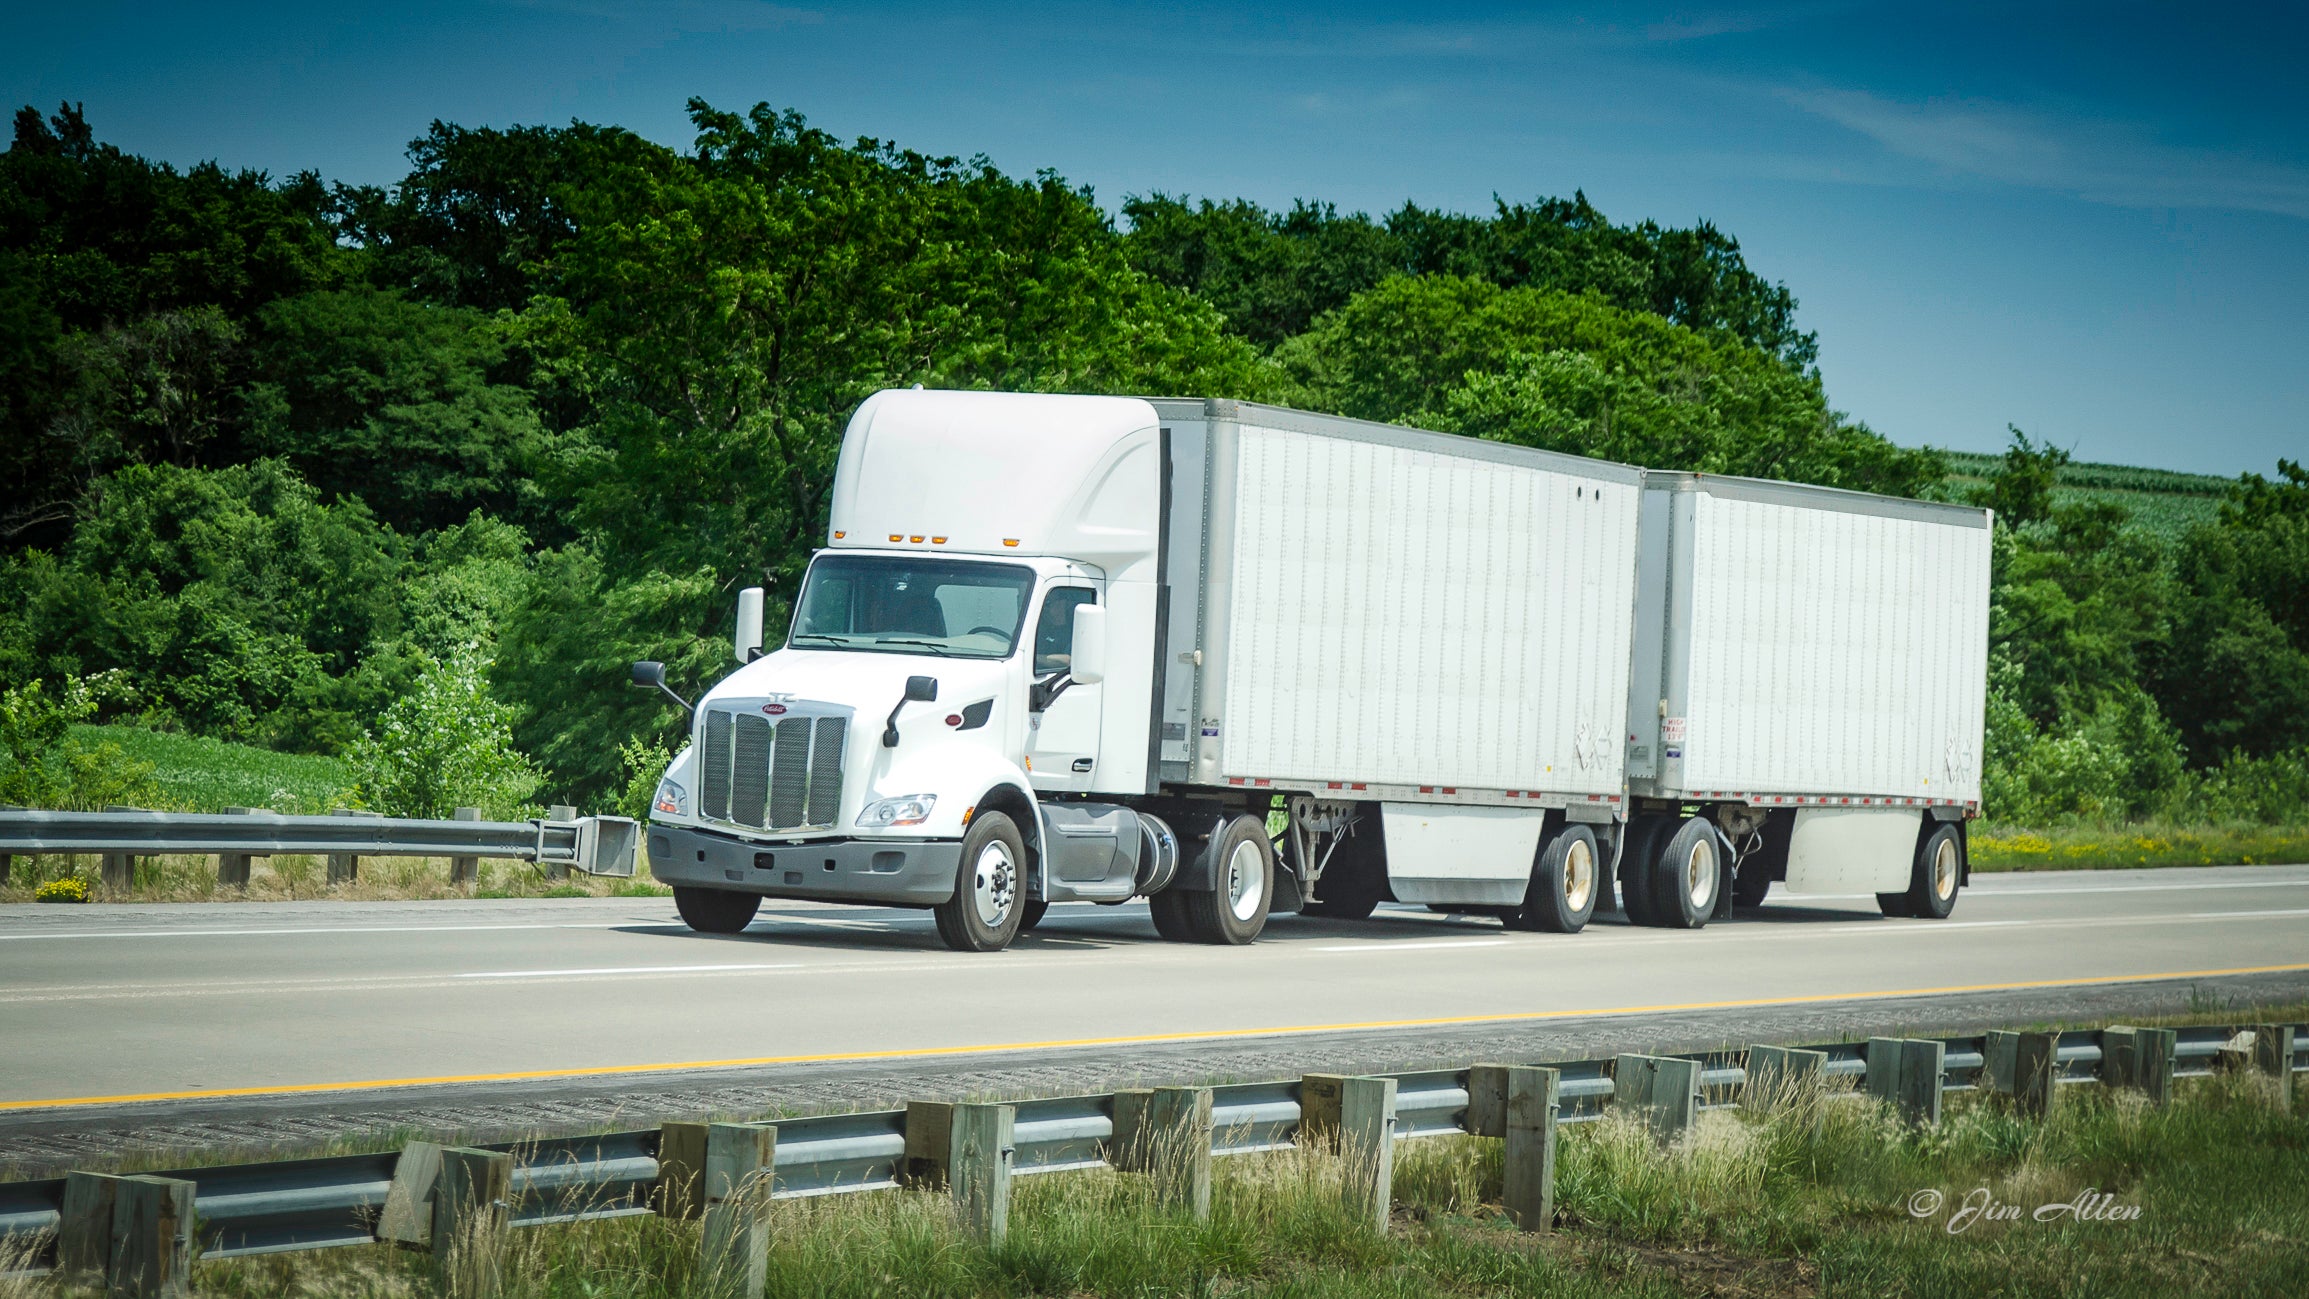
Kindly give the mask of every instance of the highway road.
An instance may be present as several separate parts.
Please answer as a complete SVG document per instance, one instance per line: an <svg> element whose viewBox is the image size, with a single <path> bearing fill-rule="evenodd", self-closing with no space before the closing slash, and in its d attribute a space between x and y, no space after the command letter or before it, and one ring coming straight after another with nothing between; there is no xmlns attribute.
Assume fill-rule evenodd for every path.
<svg viewBox="0 0 2309 1299"><path fill-rule="evenodd" d="M420 1092L462 1082L508 1086L564 1078L654 1088L698 1070L863 1064L1285 1038L1323 1038L1415 1028L1483 1030L1590 1018L1955 997L2003 989L2089 988L2133 981L2281 976L2309 991L2309 866L1983 875L1946 922L1883 919L1868 898L1772 900L1751 915L1691 933L1631 928L1608 916L1577 936L1511 933L1494 923L1390 906L1365 923L1277 918L1257 945L1233 950L1159 942L1143 908L1055 907L1039 931L1001 955L958 955L939 946L926 913L773 902L745 935L708 938L680 926L669 899L0 907L0 1126L82 1109L173 1101L302 1097L347 1088Z"/></svg>

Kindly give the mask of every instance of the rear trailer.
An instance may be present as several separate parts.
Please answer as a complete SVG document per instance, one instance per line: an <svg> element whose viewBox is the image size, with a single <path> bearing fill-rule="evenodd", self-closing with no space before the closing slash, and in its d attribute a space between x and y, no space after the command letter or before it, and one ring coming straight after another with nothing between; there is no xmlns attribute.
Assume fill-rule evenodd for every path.
<svg viewBox="0 0 2309 1299"><path fill-rule="evenodd" d="M1622 884L1632 917L1672 926L1692 922L1692 911L1726 915L1732 898L1758 902L1775 879L1797 894L1875 894L1890 913L1945 916L1965 872L1962 820L1978 810L1986 683L1991 516L1987 510L1777 482L1655 471L1644 474L1627 749L1629 789L1636 802Z"/></svg>
<svg viewBox="0 0 2309 1299"><path fill-rule="evenodd" d="M1170 593L1159 658L1156 774L1170 788L1290 792L1292 865L1340 913L1368 911L1380 867L1397 900L1511 910L1523 904L1545 836L1584 821L1588 874L1624 799L1623 706L1628 692L1641 470L1612 463L1388 425L1236 402L1158 400L1168 454L1164 585ZM1573 889L1592 910L1594 879Z"/></svg>

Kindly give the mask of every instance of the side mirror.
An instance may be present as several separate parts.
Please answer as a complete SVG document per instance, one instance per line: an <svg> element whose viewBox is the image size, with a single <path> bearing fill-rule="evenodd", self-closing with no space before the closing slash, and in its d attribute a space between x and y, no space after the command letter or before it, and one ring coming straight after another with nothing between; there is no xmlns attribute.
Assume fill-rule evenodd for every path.
<svg viewBox="0 0 2309 1299"><path fill-rule="evenodd" d="M1084 604L1074 610L1068 674L1077 684L1092 685L1103 680L1106 609L1098 605Z"/></svg>
<svg viewBox="0 0 2309 1299"><path fill-rule="evenodd" d="M907 677L904 698L912 702L934 702L938 694L938 682L936 678L928 675L916 675Z"/></svg>
<svg viewBox="0 0 2309 1299"><path fill-rule="evenodd" d="M736 624L733 649L736 661L743 666L760 655L763 642L764 591L759 587L748 587L738 593Z"/></svg>
<svg viewBox="0 0 2309 1299"><path fill-rule="evenodd" d="M663 662L645 660L632 663L630 671L633 684L657 689L665 694L687 712L694 712L693 705L672 690L666 681Z"/></svg>

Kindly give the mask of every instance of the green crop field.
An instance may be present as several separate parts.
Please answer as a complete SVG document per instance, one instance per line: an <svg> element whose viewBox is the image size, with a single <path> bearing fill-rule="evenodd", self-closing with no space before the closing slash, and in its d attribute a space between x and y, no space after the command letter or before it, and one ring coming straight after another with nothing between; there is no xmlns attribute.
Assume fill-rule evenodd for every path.
<svg viewBox="0 0 2309 1299"><path fill-rule="evenodd" d="M72 737L89 749L108 743L117 745L129 759L151 764L160 804L175 811L216 812L231 806L260 807L291 814L319 814L344 803L353 778L345 762L332 757L286 754L209 738L154 731L132 726L74 726Z"/></svg>
<svg viewBox="0 0 2309 1299"><path fill-rule="evenodd" d="M2070 463L2058 471L2056 499L2105 501L2124 508L2139 527L2167 538L2179 536L2197 523L2213 521L2223 495L2234 483L2233 479L2163 470L2096 463ZM1948 452L1949 486L1960 496L1974 489L1986 487L2001 462L2001 457L1976 453Z"/></svg>

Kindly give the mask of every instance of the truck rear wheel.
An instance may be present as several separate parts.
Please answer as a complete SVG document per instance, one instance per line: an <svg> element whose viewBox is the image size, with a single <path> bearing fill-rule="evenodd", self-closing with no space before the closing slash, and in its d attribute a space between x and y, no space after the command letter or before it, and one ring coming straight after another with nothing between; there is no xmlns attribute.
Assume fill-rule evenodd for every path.
<svg viewBox="0 0 2309 1299"><path fill-rule="evenodd" d="M1523 905L1502 917L1509 928L1560 933L1578 933L1592 916L1599 897L1600 857L1593 832L1586 825L1570 824L1562 828L1541 848Z"/></svg>
<svg viewBox="0 0 2309 1299"><path fill-rule="evenodd" d="M981 952L1001 950L1016 936L1027 904L1023 896L1025 852L1021 836L1011 818L1002 812L981 812L974 818L963 840L954 896L933 908L939 936L953 950Z"/></svg>
<svg viewBox="0 0 2309 1299"><path fill-rule="evenodd" d="M1897 900L1901 907L1898 915L1927 919L1944 919L1952 912L1961 877L1963 846L1960 829L1952 824L1942 824L1921 841L1913 864L1911 887L1906 894L1879 895L1880 907L1888 896ZM1896 914L1886 906L1886 915Z"/></svg>
<svg viewBox="0 0 2309 1299"><path fill-rule="evenodd" d="M1205 850L1210 890L1180 893L1175 887L1154 898L1179 897L1176 907L1191 941L1221 945L1242 945L1253 941L1263 929L1273 897L1274 851L1261 818L1247 815L1235 818L1210 840Z"/></svg>
<svg viewBox="0 0 2309 1299"><path fill-rule="evenodd" d="M1622 910L1630 925L1654 925L1651 903L1651 883L1656 864L1656 848L1662 832L1669 823L1660 818L1647 816L1633 819L1624 832L1625 846L1621 855L1618 872Z"/></svg>
<svg viewBox="0 0 2309 1299"><path fill-rule="evenodd" d="M696 932L718 934L736 934L745 930L757 913L762 900L761 895L687 886L675 886L673 891L677 911L686 925Z"/></svg>
<svg viewBox="0 0 2309 1299"><path fill-rule="evenodd" d="M1715 908L1722 875L1722 852L1713 824L1702 816L1682 821L1659 852L1650 877L1650 923L1661 927L1694 929L1704 926Z"/></svg>

